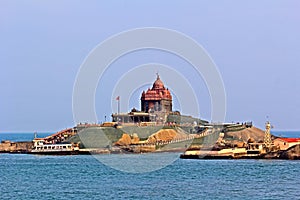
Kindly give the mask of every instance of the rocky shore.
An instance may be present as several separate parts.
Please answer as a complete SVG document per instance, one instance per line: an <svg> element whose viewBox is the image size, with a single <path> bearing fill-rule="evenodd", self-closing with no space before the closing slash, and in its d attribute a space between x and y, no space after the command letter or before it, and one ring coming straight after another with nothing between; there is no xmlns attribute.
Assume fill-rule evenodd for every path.
<svg viewBox="0 0 300 200"><path fill-rule="evenodd" d="M195 152L191 154L187 153L181 155L180 158L185 159L274 159L295 160L300 160L300 145L298 144L286 150L283 150L274 152L270 152L263 154L249 155L245 154L241 155L227 154L219 154L218 151L203 151Z"/></svg>
<svg viewBox="0 0 300 200"><path fill-rule="evenodd" d="M227 127L222 130L221 134L216 135L209 133L209 130L203 130L202 132L194 134L188 134L178 127L166 128L160 130L151 135L146 139L142 139L136 134L123 133L118 140L113 143L112 146L104 148L84 148L80 149L79 154L99 154L122 153L139 153L162 152L174 151L181 152L186 151L180 157L184 159L240 159L300 159L300 142L291 146L286 145L287 149L281 149L278 145L267 151L263 151L265 135L265 131L253 126L249 127L245 127L244 125L235 125L237 126ZM34 144L32 141L15 142L7 141L2 141L0 144L0 153L30 153ZM213 141L212 146L205 146L203 143L204 139L210 139ZM277 137L271 135L271 140L276 141Z"/></svg>
<svg viewBox="0 0 300 200"><path fill-rule="evenodd" d="M32 141L14 142L6 140L5 141L1 141L0 146L0 153L26 153L30 151L32 149L33 143Z"/></svg>
<svg viewBox="0 0 300 200"><path fill-rule="evenodd" d="M181 158L186 159L288 159L292 160L296 159L300 159L300 140L296 142L295 138L289 143L289 139L279 138L273 135L270 136L272 142L271 146L267 148L264 139L265 141L266 132L256 127L249 127L242 129L238 128L225 130L223 135L219 138L215 145L209 149L203 150L200 146L196 147L189 148L185 153L181 155Z"/></svg>

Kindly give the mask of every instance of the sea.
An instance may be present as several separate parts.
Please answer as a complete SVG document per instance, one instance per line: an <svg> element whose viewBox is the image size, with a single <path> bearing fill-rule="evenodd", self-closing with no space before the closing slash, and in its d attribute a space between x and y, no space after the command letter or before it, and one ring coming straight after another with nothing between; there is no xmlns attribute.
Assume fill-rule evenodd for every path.
<svg viewBox="0 0 300 200"><path fill-rule="evenodd" d="M121 170L117 170L101 162L101 160L91 155L53 156L47 156L23 154L0 154L0 199L116 199L230 199L300 199L299 193L300 179L300 161L285 160L197 160L179 159L179 153L163 153L156 157L156 162L162 162L168 158L176 157L170 164L153 171L137 173L129 173ZM10 134L0 133L0 140L24 141L33 139L33 133L20 133ZM300 132L279 132L282 137L300 137ZM123 163L123 155L99 155L107 159L111 158L118 159ZM50 134L49 133L39 134L39 138ZM129 165L125 161L123 165Z"/></svg>

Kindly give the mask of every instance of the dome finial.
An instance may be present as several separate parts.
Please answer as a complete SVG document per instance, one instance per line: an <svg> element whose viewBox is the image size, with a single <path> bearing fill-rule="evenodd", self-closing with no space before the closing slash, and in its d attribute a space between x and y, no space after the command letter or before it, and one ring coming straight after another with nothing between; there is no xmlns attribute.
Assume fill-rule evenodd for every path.
<svg viewBox="0 0 300 200"><path fill-rule="evenodd" d="M164 85L162 81L161 82L160 77L157 71L156 76L157 74L157 78L153 85L152 89L164 89Z"/></svg>
<svg viewBox="0 0 300 200"><path fill-rule="evenodd" d="M157 74L157 80L159 80L160 79L158 71L157 70L156 76Z"/></svg>

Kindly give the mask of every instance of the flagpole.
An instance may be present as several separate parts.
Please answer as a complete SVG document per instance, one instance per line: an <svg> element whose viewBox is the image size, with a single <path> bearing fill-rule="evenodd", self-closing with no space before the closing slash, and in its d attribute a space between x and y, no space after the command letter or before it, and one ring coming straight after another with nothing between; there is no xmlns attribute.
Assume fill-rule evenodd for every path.
<svg viewBox="0 0 300 200"><path fill-rule="evenodd" d="M116 100L118 101L118 115L120 112L120 96L117 96Z"/></svg>
<svg viewBox="0 0 300 200"><path fill-rule="evenodd" d="M118 98L118 115L120 112L120 98Z"/></svg>

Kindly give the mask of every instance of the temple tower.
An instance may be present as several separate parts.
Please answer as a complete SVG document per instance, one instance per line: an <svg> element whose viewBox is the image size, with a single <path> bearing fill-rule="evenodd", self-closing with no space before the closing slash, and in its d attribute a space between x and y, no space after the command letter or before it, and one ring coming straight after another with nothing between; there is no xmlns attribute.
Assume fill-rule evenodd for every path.
<svg viewBox="0 0 300 200"><path fill-rule="evenodd" d="M153 85L151 89L150 88L145 92L144 90L141 97L141 111L146 112L150 112L159 111L167 113L172 111L172 97L170 92L167 87L166 89L164 85L164 84L160 79L159 73L158 75L157 73L157 78Z"/></svg>

